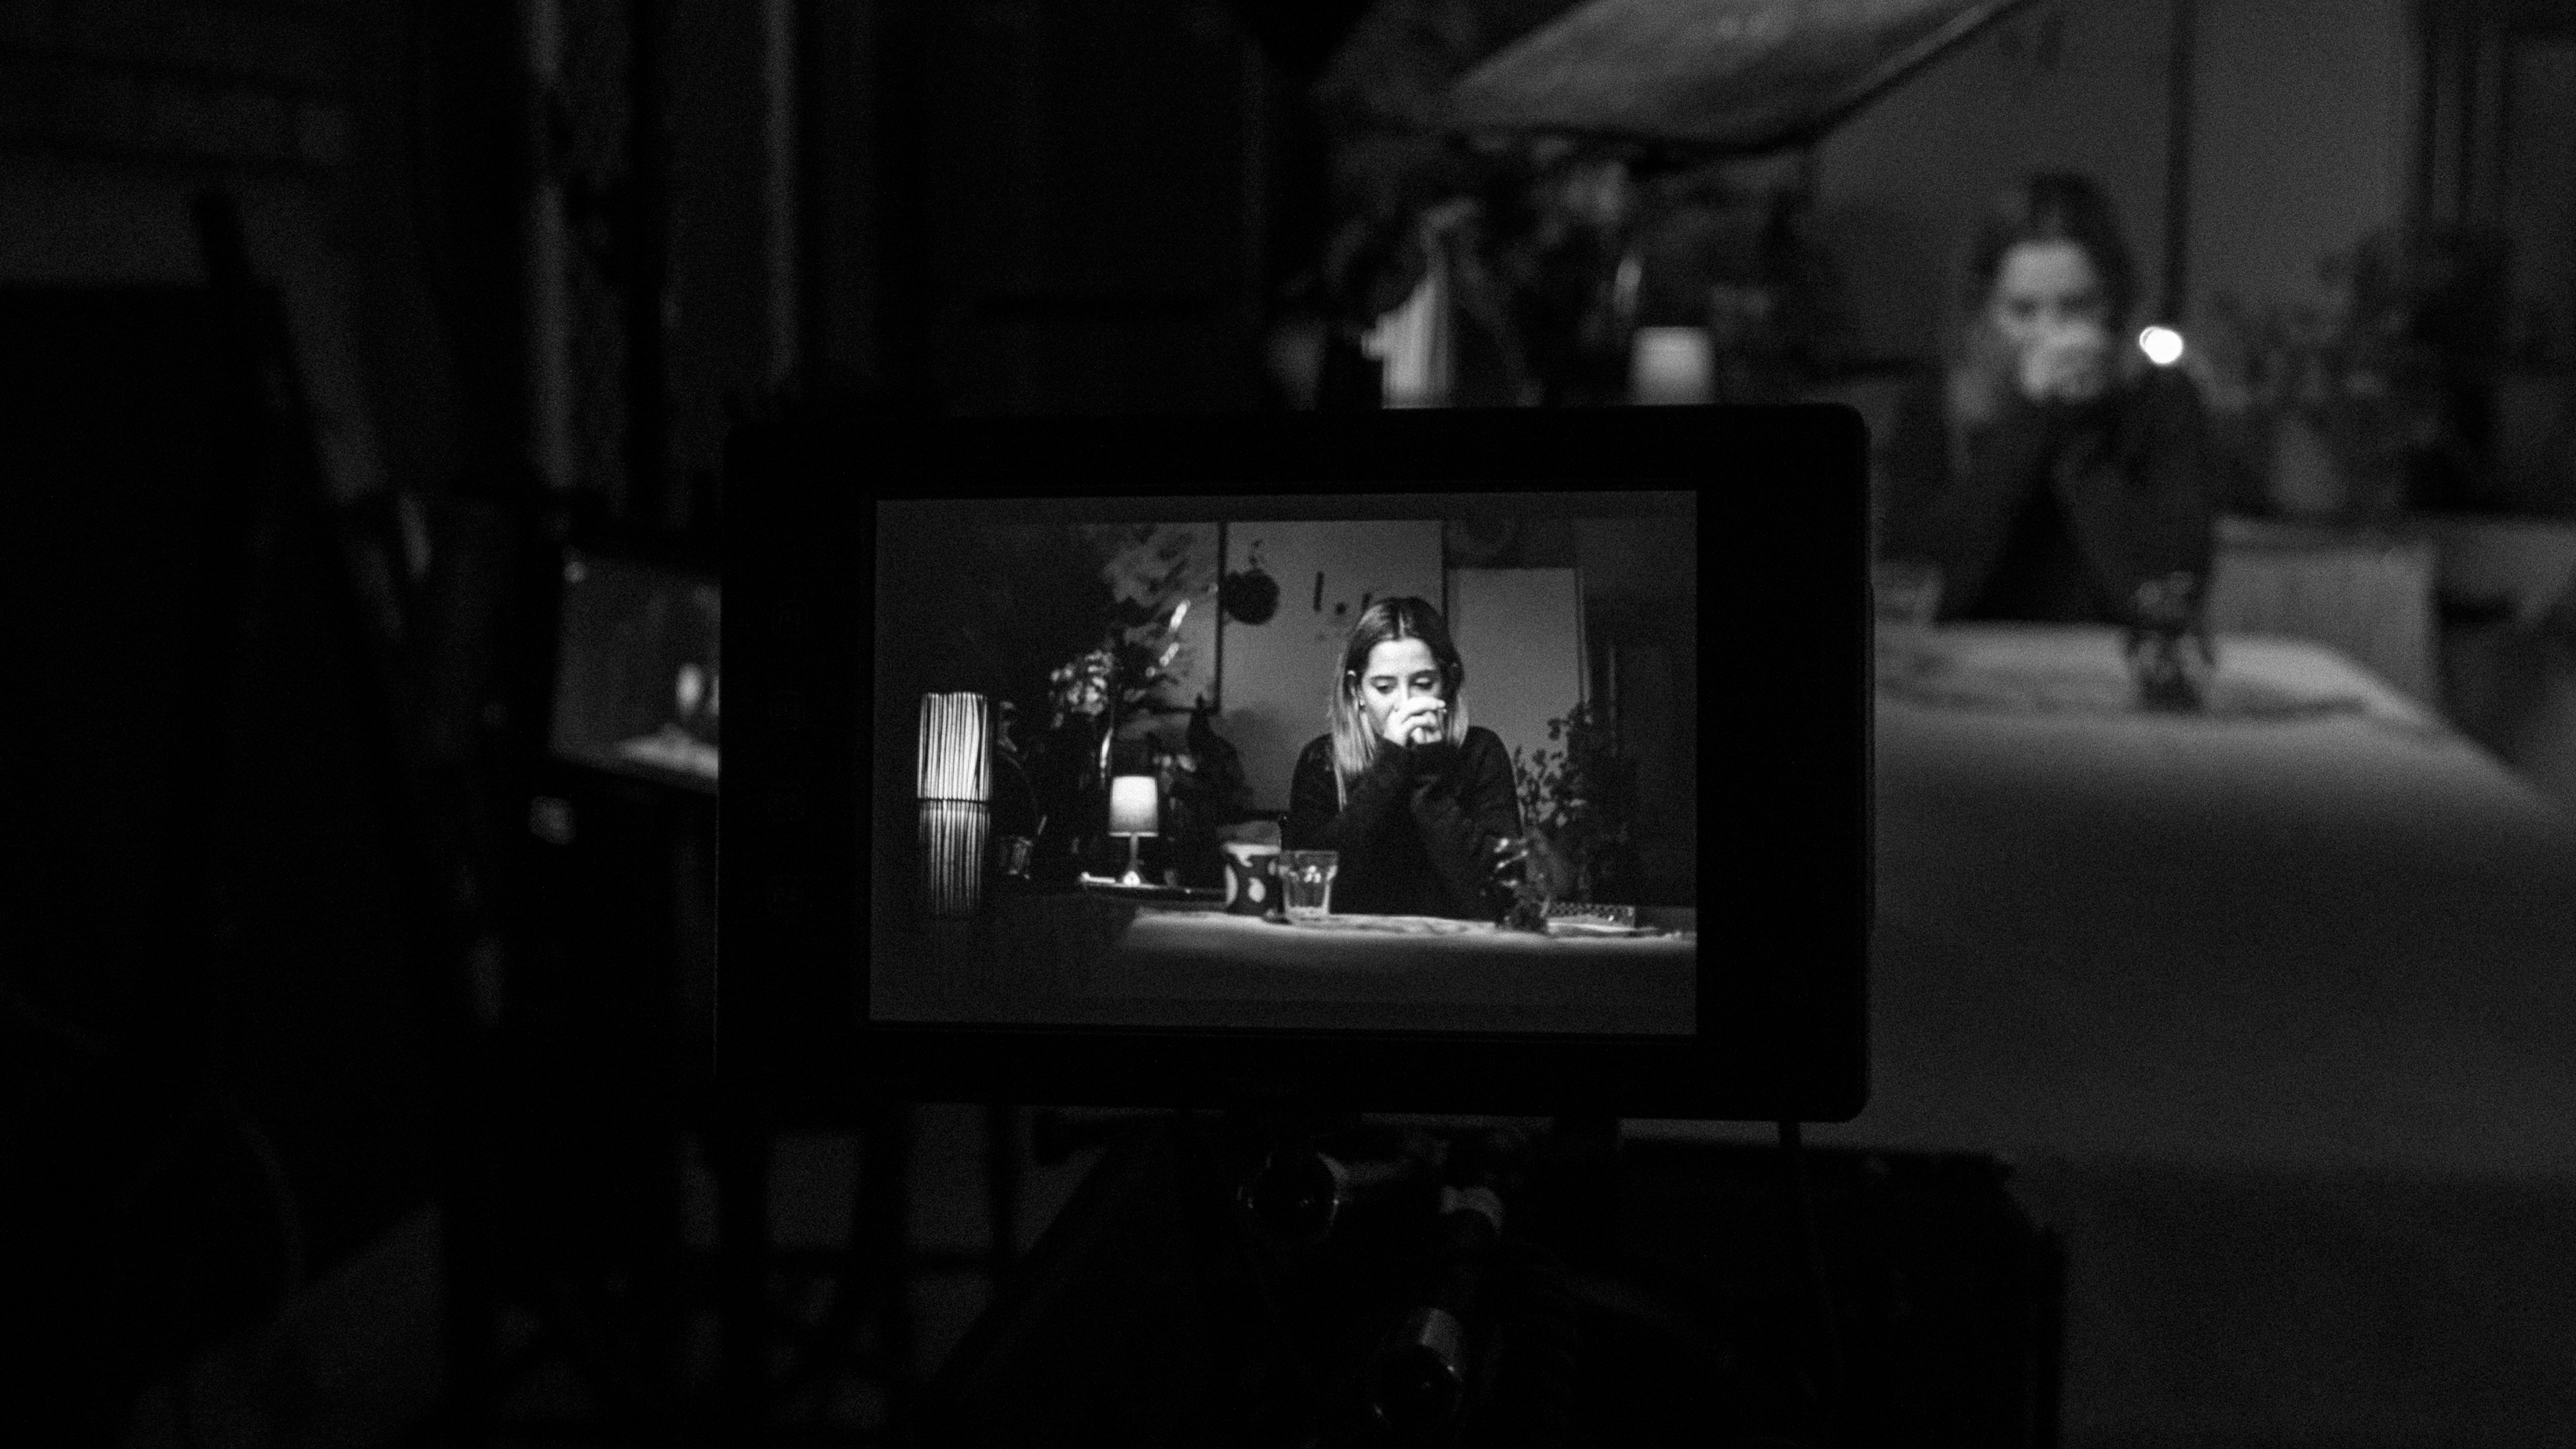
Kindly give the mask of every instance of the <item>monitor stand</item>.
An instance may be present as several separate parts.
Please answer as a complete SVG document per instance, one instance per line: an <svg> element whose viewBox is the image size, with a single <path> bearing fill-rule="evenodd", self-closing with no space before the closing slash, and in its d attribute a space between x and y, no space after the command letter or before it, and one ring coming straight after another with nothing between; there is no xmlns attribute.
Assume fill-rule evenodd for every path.
<svg viewBox="0 0 2576 1449"><path fill-rule="evenodd" d="M1646 1421L1735 1428L1746 1443L1813 1417L1800 1385L1740 1373L1723 1325L1706 1321L1620 1239L1620 1130L1615 1118L1562 1117L1545 1128L1365 1120L1354 1114L1275 1112L1129 1117L1014 1279L969 1331L922 1398L921 1442L937 1445L1127 1442L1266 1444L1460 1444L1629 1437ZM1040 1155L1073 1144L1062 1119L1039 1120ZM1813 1442L1795 1431L1767 1442Z"/></svg>

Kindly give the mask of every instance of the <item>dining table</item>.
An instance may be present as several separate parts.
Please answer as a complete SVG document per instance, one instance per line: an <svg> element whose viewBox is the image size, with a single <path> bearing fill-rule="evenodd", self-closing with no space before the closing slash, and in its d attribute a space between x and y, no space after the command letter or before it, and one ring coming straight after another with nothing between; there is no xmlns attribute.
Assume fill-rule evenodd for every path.
<svg viewBox="0 0 2576 1449"><path fill-rule="evenodd" d="M2169 1150L2203 1158L2576 1166L2576 821L2428 709L2332 650L2298 639L2224 634L2201 711L2139 708L2117 630L2091 625L1977 623L1893 631L1878 649L1874 751L1876 894L1871 973L1872 1103L1846 1132L1925 1145Z"/></svg>
<svg viewBox="0 0 2576 1449"><path fill-rule="evenodd" d="M1001 890L969 917L881 920L871 968L871 1016L880 1021L974 1021L998 1024L1210 1029L1296 1029L1686 1035L1696 1030L1697 929L1695 908L1644 908L1631 929L1558 923L1548 932L1509 929L1491 922L1421 916L1335 913L1304 921L1228 913L1218 902L1134 900L1113 891Z"/></svg>
<svg viewBox="0 0 2576 1449"><path fill-rule="evenodd" d="M2340 652L2309 640L2222 632L2202 710L2141 709L2116 629L2092 625L1967 622L1886 628L1877 651L1874 713L1875 899L1869 979L1870 1097L1852 1121L1809 1126L1809 1146L1830 1151L1932 1153L2003 1161L2017 1201L2067 1246L2062 1430L2068 1443L2548 1443L2576 1420L2576 1327L2563 1286L2576 1271L2576 821L2429 708ZM1769 1124L1631 1122L1631 1136L1768 1141Z"/></svg>

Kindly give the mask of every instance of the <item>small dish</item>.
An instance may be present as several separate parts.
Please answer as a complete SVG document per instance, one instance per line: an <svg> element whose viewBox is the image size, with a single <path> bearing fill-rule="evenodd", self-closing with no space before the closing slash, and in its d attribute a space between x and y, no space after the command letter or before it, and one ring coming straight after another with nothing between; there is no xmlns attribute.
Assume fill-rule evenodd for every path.
<svg viewBox="0 0 2576 1449"><path fill-rule="evenodd" d="M1177 887L1154 883L1127 885L1111 878L1085 874L1080 877L1080 886L1085 893L1118 899L1140 901L1223 904L1225 894L1221 889Z"/></svg>

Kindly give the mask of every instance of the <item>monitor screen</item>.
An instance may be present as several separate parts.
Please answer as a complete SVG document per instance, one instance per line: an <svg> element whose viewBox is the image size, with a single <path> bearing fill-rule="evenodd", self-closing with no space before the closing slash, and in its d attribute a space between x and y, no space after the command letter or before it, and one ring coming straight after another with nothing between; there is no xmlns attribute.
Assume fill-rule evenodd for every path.
<svg viewBox="0 0 2576 1449"><path fill-rule="evenodd" d="M709 574L597 550L570 548L563 555L556 680L549 748L558 760L713 794L719 779L721 601L719 581Z"/></svg>
<svg viewBox="0 0 2576 1449"><path fill-rule="evenodd" d="M1688 491L1441 495L1315 492L1277 501L1225 497L1060 501L1040 520L1014 501L876 501L871 687L882 720L871 761L883 871L869 897L869 1018L889 1022L1686 1035L1696 1030L1698 507Z"/></svg>

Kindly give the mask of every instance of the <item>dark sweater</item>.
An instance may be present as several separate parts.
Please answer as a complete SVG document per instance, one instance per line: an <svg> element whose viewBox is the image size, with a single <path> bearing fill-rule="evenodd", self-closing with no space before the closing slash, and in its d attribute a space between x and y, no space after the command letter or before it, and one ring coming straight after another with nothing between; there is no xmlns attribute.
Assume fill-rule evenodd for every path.
<svg viewBox="0 0 2576 1449"><path fill-rule="evenodd" d="M1334 849L1341 854L1331 895L1334 913L1423 915L1486 920L1494 913L1485 893L1492 876L1491 840L1520 834L1520 815L1508 754L1491 730L1470 726L1463 745L1390 746L1381 741L1374 764L1350 781L1346 807L1337 797L1330 735L1317 737L1302 751L1292 779L1291 810L1281 838L1284 849Z"/></svg>
<svg viewBox="0 0 2576 1449"><path fill-rule="evenodd" d="M2183 374L2157 369L2092 403L2035 405L2013 396L1997 418L1954 439L1936 381L1911 396L1888 447L1889 494L1882 522L1882 556L1928 559L1944 571L1940 617L2126 623L2138 585L2177 570L2207 580L2212 564L2216 510L2198 394Z"/></svg>

